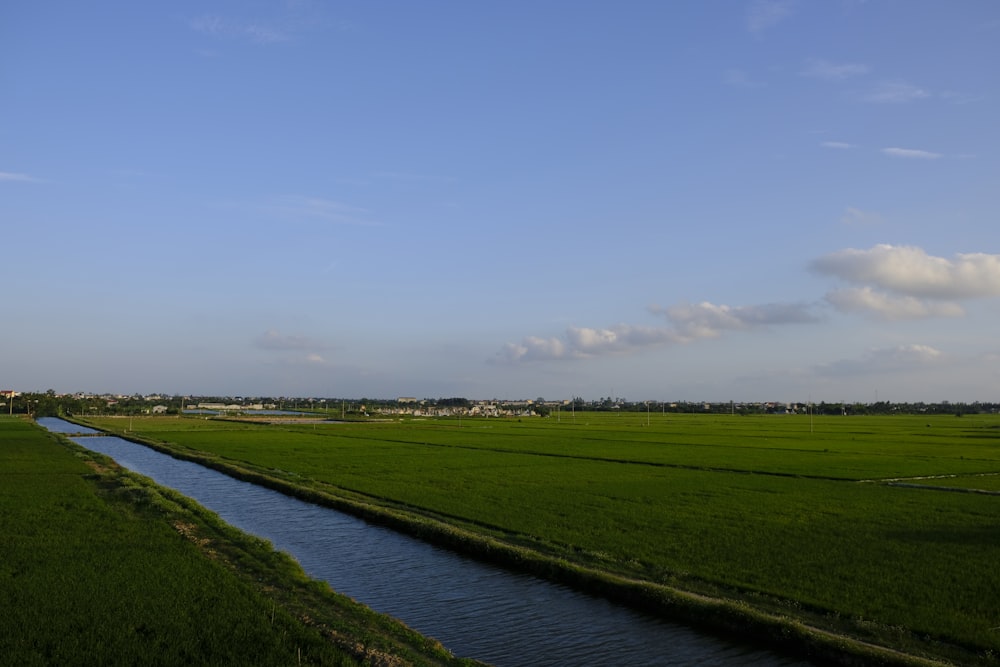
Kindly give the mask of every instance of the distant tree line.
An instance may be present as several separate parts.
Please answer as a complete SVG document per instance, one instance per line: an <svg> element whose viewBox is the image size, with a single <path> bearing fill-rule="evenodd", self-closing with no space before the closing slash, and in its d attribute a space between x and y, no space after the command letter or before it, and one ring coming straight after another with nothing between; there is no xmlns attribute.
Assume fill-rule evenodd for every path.
<svg viewBox="0 0 1000 667"><path fill-rule="evenodd" d="M761 402L747 403L735 402L677 401L673 402L651 401L634 402L623 399L602 398L595 401L587 401L575 396L568 407L576 410L618 412L643 412L648 411L673 413L760 414L782 414L791 413L823 415L880 415L903 414L961 414L991 413L1000 411L1000 402L957 402L943 401L939 403L878 401L874 403L848 402Z"/></svg>
<svg viewBox="0 0 1000 667"><path fill-rule="evenodd" d="M50 389L44 392L26 392L13 397L5 397L0 411L12 414L40 416L134 415L150 413L154 406L162 406L168 414L180 414L187 406L202 403L220 403L228 405L261 405L279 407L286 410L309 411L361 416L413 403L413 398L402 402L396 399L348 398L258 397L204 396L153 394L146 395L90 394L59 394ZM957 402L943 401L938 403L877 401L873 403L849 402L779 402L633 401L622 398L603 397L596 400L587 400L575 395L570 401L546 401L540 397L530 402L532 411L539 416L549 416L555 409L567 411L696 413L701 414L796 414L833 415L952 414L957 415L998 412L1000 408L999 402ZM478 401L462 397L444 397L417 401L422 407L443 408L472 408ZM526 402L491 399L490 403L501 405Z"/></svg>

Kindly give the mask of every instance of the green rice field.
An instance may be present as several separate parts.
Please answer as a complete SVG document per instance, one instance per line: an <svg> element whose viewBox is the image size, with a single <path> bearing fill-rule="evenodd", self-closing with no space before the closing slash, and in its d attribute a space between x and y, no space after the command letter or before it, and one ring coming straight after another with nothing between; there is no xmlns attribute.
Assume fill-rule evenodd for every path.
<svg viewBox="0 0 1000 667"><path fill-rule="evenodd" d="M380 656L397 660L390 664L437 665L472 664L451 658L440 646L308 579L293 561L260 540L236 531L178 494L159 487L24 420L0 416L0 663L7 665L296 665L369 665Z"/></svg>
<svg viewBox="0 0 1000 667"><path fill-rule="evenodd" d="M890 486L885 481L956 474L940 483L997 489L1000 469L1000 417L994 415L938 416L774 416L564 413L557 418L372 421L368 423L313 423L291 420L274 423L183 417L88 420L96 427L150 438L340 494L430 517L576 563L680 589L741 600L756 607L791 615L818 627L920 654L992 665L1000 643L1000 496Z"/></svg>

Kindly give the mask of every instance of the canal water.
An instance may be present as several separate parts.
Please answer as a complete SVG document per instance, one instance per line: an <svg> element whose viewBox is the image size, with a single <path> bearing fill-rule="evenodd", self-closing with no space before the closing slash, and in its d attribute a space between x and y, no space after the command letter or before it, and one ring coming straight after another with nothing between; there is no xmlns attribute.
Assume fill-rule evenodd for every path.
<svg viewBox="0 0 1000 667"><path fill-rule="evenodd" d="M436 638L456 655L474 658L500 667L627 664L634 667L676 665L777 667L808 664L755 648L727 642L528 575L519 574L476 561L336 511L302 501L116 437L91 435L72 439L88 449L108 455L124 467L178 491L210 509L231 525L269 540L276 548L291 554L311 577L326 581L335 590L402 621L423 634ZM55 418L39 418L38 423L51 430L75 435L98 433Z"/></svg>

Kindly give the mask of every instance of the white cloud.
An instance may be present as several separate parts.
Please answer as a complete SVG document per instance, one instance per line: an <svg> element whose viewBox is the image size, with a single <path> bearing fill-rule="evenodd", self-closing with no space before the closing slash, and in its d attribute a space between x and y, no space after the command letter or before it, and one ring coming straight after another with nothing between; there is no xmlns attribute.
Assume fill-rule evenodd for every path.
<svg viewBox="0 0 1000 667"><path fill-rule="evenodd" d="M526 337L518 344L507 343L499 355L504 362L525 362L590 358L610 354L626 353L640 348L669 343L681 342L676 333L668 328L646 327L621 324L606 328L568 327L563 338L552 337L546 338L532 336Z"/></svg>
<svg viewBox="0 0 1000 667"><path fill-rule="evenodd" d="M844 142L832 141L825 141L820 144L822 147L834 149L849 149L854 148L854 145L849 143Z"/></svg>
<svg viewBox="0 0 1000 667"><path fill-rule="evenodd" d="M39 180L26 174L10 172L0 172L0 182L18 182L33 183L40 182Z"/></svg>
<svg viewBox="0 0 1000 667"><path fill-rule="evenodd" d="M522 362L589 358L613 354L623 354L647 347L670 344L683 344L706 338L715 338L727 331L744 330L778 324L815 322L819 319L809 311L811 307L799 304L770 304L734 307L703 302L699 304L682 304L665 308L656 306L650 308L651 313L664 315L672 323L673 327L653 327L619 324L605 328L569 327L562 338L525 337L520 343L507 343L498 355L505 362Z"/></svg>
<svg viewBox="0 0 1000 667"><path fill-rule="evenodd" d="M266 12L265 16L252 19L236 18L212 14L207 14L191 19L188 23L191 29L214 38L243 41L264 45L292 41L308 32L334 30L343 32L355 30L355 26L349 22L334 20L327 15L323 4L309 0L285 0L284 2L268 3L257 3L257 11ZM211 52L201 51L211 56Z"/></svg>
<svg viewBox="0 0 1000 667"><path fill-rule="evenodd" d="M926 98L930 96L930 93L914 85L903 82L887 82L881 84L863 98L872 103L904 103Z"/></svg>
<svg viewBox="0 0 1000 667"><path fill-rule="evenodd" d="M308 373L316 370L329 368L335 365L321 355L314 353L308 354L300 354L288 355L271 362L275 368L287 369L294 373Z"/></svg>
<svg viewBox="0 0 1000 667"><path fill-rule="evenodd" d="M238 38L246 39L255 43L263 44L287 41L291 38L288 32L265 23L255 22L247 22L225 18L217 15L206 15L193 19L190 23L191 29L215 37Z"/></svg>
<svg viewBox="0 0 1000 667"><path fill-rule="evenodd" d="M287 351L288 350L317 350L327 348L324 344L309 338L301 336L282 334L275 330L269 330L254 340L255 346L262 349Z"/></svg>
<svg viewBox="0 0 1000 667"><path fill-rule="evenodd" d="M698 304L685 303L665 308L657 307L650 308L652 312L664 314L674 325L679 335L685 340L717 337L726 331L741 330L778 324L803 323L817 322L818 318L810 312L810 307L803 304L767 304L747 306L732 306L703 302Z"/></svg>
<svg viewBox="0 0 1000 667"><path fill-rule="evenodd" d="M965 311L956 303L945 301L926 301L910 296L896 296L877 291L868 286L856 288L848 288L832 291L825 296L826 301L842 312L854 312L872 315L878 319L889 320L919 319L930 317L961 317Z"/></svg>
<svg viewBox="0 0 1000 667"><path fill-rule="evenodd" d="M836 376L870 375L878 373L910 371L939 363L945 356L942 352L930 346L918 344L911 344L887 348L872 349L860 359L845 359L815 367L819 375Z"/></svg>
<svg viewBox="0 0 1000 667"><path fill-rule="evenodd" d="M621 324L601 329L571 327L566 331L571 348L580 356L595 356L608 353L626 352L638 348L667 343L679 342L678 336L672 331L666 328L646 327Z"/></svg>
<svg viewBox="0 0 1000 667"><path fill-rule="evenodd" d="M917 149L909 149L894 147L880 149L882 153L889 156L910 159L920 159L931 160L943 157L941 154Z"/></svg>
<svg viewBox="0 0 1000 667"><path fill-rule="evenodd" d="M1000 255L980 253L958 254L952 259L931 256L919 247L881 244L867 250L847 249L828 254L813 261L809 268L819 273L834 276L856 285L871 285L900 295L931 299L958 299L1000 296Z"/></svg>
<svg viewBox="0 0 1000 667"><path fill-rule="evenodd" d="M557 338L543 338L527 336L518 344L510 343L506 344L500 354L503 360L509 362L525 362L550 360L567 358L567 349L565 343Z"/></svg>
<svg viewBox="0 0 1000 667"><path fill-rule="evenodd" d="M844 80L851 77L867 74L869 71L869 67L863 64L849 63L837 64L821 59L809 59L806 63L806 65L802 72L803 76L835 81Z"/></svg>
<svg viewBox="0 0 1000 667"><path fill-rule="evenodd" d="M851 207L848 207L841 219L841 222L846 225L855 225L862 226L883 224L884 220L878 213L866 211Z"/></svg>
<svg viewBox="0 0 1000 667"><path fill-rule="evenodd" d="M927 255L922 249L910 246L877 245L867 250L847 249L824 255L810 263L809 268L816 273L833 276L857 286L834 290L824 295L825 302L840 312L864 314L885 320L898 320L937 317L962 317L965 313L958 301L969 298L1000 296L1000 256L980 253L956 255L952 260ZM741 306L705 302L681 303L666 307L650 306L650 312L667 318L669 326L651 327L620 324L604 328L570 327L559 337L526 337L519 343L507 343L498 355L501 360L512 363L539 361L580 359L631 352L651 346L691 343L700 340L717 338L728 332L766 329L773 326L821 322L820 303L771 303ZM880 222L879 215L849 208L845 223Z"/></svg>
<svg viewBox="0 0 1000 667"><path fill-rule="evenodd" d="M753 0L748 7L746 16L747 28L751 33L758 34L764 30L772 27L788 17L793 13L796 2L792 0Z"/></svg>

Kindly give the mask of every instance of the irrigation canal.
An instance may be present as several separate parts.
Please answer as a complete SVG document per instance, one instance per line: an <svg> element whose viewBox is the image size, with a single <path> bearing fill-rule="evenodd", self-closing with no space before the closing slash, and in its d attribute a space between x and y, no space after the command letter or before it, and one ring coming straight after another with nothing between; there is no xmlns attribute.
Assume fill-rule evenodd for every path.
<svg viewBox="0 0 1000 667"><path fill-rule="evenodd" d="M191 462L179 460L119 437L101 436L96 432L56 418L39 418L38 423L51 431L72 434L80 445L113 458L119 464L196 500L236 527L269 540L275 547L292 555L309 575L378 611L396 617L423 634L436 638L457 655L475 658L498 666L593 665L627 664L633 667L675 665L776 667L808 664L763 650L718 639L543 580L467 559L454 553L324 507L318 506L233 478Z"/></svg>

